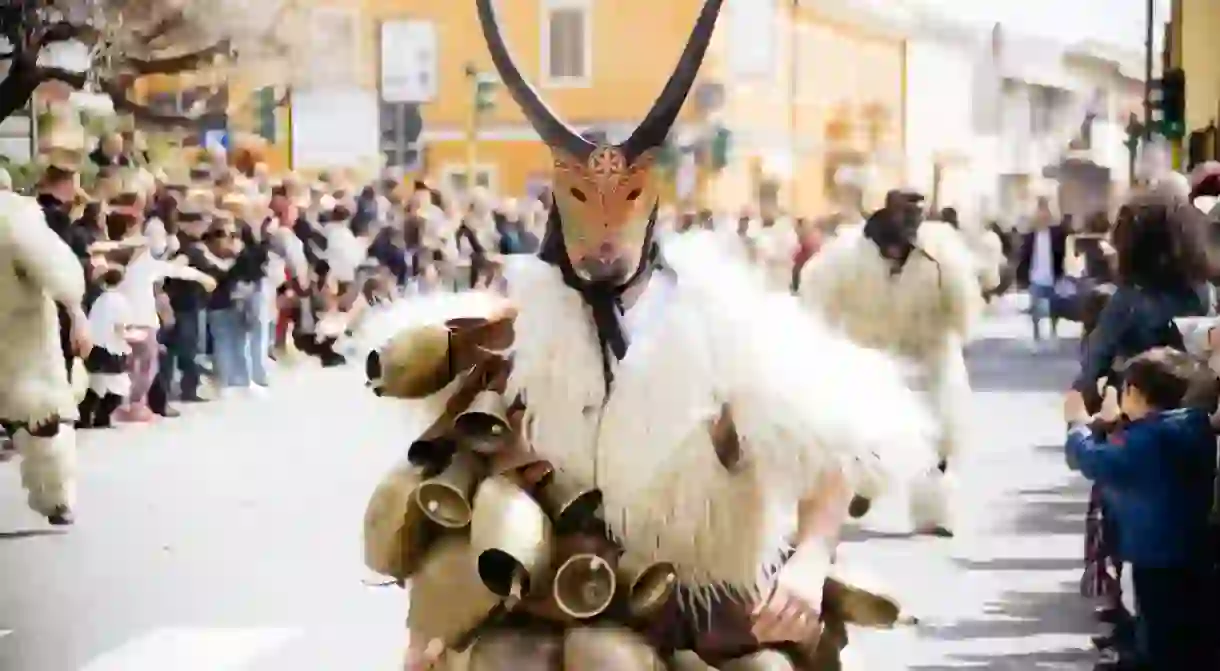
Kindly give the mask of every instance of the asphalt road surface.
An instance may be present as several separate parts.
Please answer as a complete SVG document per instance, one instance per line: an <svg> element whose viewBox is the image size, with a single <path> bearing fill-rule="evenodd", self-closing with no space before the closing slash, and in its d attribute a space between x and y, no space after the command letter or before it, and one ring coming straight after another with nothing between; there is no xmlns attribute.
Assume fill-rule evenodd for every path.
<svg viewBox="0 0 1220 671"><path fill-rule="evenodd" d="M409 441L411 429L393 405L365 393L357 370L298 368L281 374L267 397L200 405L178 420L87 435L80 443L80 519L68 534L53 529L25 509L15 461L0 465L0 671L396 671L404 644L405 596L400 589L370 587L361 560L360 525L364 504L375 483ZM956 539L907 538L902 501L881 501L863 528L849 534L842 560L885 581L922 621L918 628L854 634L849 670L958 669L1089 669L1087 608L1077 594L1086 488L1066 471L1060 451L1059 394L1071 377L1073 342L1064 340L1057 353L1030 354L1019 315L992 317L970 356L977 393L974 449L960 461L962 521Z"/></svg>

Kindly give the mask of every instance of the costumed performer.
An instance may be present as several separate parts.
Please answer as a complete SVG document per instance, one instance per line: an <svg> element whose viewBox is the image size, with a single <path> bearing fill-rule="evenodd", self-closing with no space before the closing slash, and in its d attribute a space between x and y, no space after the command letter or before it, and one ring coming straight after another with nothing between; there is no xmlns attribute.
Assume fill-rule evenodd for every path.
<svg viewBox="0 0 1220 671"><path fill-rule="evenodd" d="M501 35L490 0L477 0L479 18L492 58L508 91L553 153L555 197L540 254L504 258L505 295L477 292L416 298L369 321L389 338L366 358L370 384L383 397L422 399L433 408L429 426L370 500L365 519L366 564L410 587L408 668L625 671L676 668L825 670L838 668L848 622L891 627L899 618L896 602L828 578L847 504L857 481L891 468L911 476L935 465L933 423L892 360L829 332L790 295L774 291L709 232L674 235L661 244L653 236L658 203L653 164L696 76L723 1L706 0L674 73L642 124L621 145L593 144L560 121L516 69ZM870 380L867 403L842 391L860 376Z"/></svg>
<svg viewBox="0 0 1220 671"><path fill-rule="evenodd" d="M800 285L802 302L861 345L886 351L914 365L915 387L926 390L939 424L938 465L911 484L910 510L916 532L952 536L951 496L954 488L948 465L963 443L971 393L963 352L972 324L981 313L982 299L974 255L951 224L922 220L920 195L895 191L887 194L885 207L871 215L863 227L842 231L805 265ZM879 492L866 487L853 502L853 516L864 515Z"/></svg>
<svg viewBox="0 0 1220 671"><path fill-rule="evenodd" d="M0 358L0 419L4 420L22 458L20 471L29 506L54 525L72 525L75 500L75 422L77 418L77 399L68 375L61 342L57 304L84 321L81 305L85 289L84 271L72 249L48 225L37 200L9 192L0 192L0 269L0 333L4 334L4 350Z"/></svg>

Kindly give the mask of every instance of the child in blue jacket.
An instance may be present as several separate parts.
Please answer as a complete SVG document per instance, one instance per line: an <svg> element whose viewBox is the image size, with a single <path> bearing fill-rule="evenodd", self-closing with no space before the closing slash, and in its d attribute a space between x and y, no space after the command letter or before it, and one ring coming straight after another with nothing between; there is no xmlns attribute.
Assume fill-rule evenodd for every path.
<svg viewBox="0 0 1220 671"><path fill-rule="evenodd" d="M1074 391L1067 394L1064 411L1069 428L1065 446L1068 465L1102 487L1106 504L1117 518L1118 552L1122 560L1132 565L1137 610L1141 661L1145 668L1168 671L1216 668L1210 642L1208 593L1211 583L1208 522L1216 472L1216 443L1209 416L1204 411L1179 407L1197 367L1189 355L1171 348L1155 348L1129 360L1123 373L1121 408L1125 421L1124 429L1104 440L1094 437L1082 396Z"/></svg>

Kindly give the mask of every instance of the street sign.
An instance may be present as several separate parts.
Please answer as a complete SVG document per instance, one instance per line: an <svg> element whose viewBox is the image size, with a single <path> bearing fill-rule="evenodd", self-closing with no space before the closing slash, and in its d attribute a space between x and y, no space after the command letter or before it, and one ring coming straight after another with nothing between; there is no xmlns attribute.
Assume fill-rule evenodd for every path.
<svg viewBox="0 0 1220 671"><path fill-rule="evenodd" d="M229 136L227 130L222 129L206 130L204 136L204 147L209 148L220 147L227 151L229 148Z"/></svg>
<svg viewBox="0 0 1220 671"><path fill-rule="evenodd" d="M381 62L381 97L384 102L395 103L421 103L433 101L437 95L438 77L437 67L438 45L436 26L431 21L408 20L404 21L386 21L381 24L380 56Z"/></svg>

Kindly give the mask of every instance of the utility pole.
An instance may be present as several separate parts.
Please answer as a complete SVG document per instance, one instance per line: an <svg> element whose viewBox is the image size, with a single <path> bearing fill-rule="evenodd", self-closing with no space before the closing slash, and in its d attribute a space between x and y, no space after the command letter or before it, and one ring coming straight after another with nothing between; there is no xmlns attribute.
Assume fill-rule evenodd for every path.
<svg viewBox="0 0 1220 671"><path fill-rule="evenodd" d="M493 77L478 70L474 64L468 62L465 67L465 74L472 86L471 110L468 120L466 143L467 143L466 187L469 194L478 186L477 154L479 129L484 116L494 108L495 104L494 96L497 82Z"/></svg>
<svg viewBox="0 0 1220 671"><path fill-rule="evenodd" d="M1145 67L1144 114L1144 125L1143 136L1146 144L1152 139L1152 115L1153 107L1152 94L1154 83L1153 79L1155 0L1146 0Z"/></svg>

